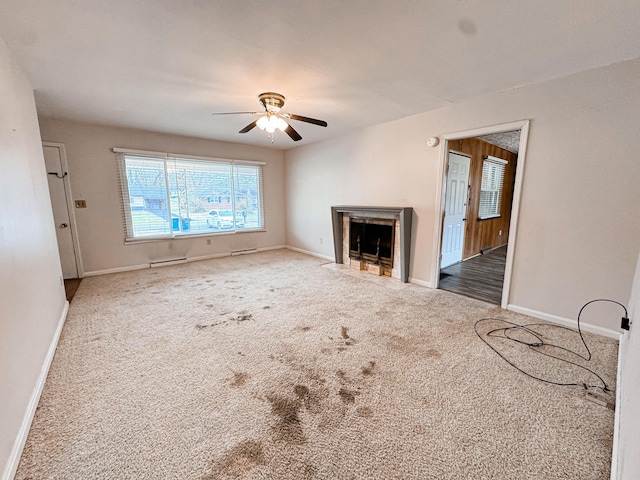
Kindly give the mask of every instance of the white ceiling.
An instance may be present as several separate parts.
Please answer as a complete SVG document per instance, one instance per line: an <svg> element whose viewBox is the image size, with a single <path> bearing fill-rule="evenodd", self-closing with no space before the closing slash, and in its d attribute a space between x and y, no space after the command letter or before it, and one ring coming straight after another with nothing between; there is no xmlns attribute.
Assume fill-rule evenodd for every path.
<svg viewBox="0 0 640 480"><path fill-rule="evenodd" d="M40 115L259 145L270 146L265 133L256 129L242 136L236 132L255 118L250 116L210 116L214 112L258 110L257 94L272 90L287 96L286 112L327 120L328 128L293 122L304 139L294 144L284 133L277 134L273 148L287 148L340 135L346 130L372 125L447 106L473 96L492 93L640 56L640 2L636 0L533 0L231 0L2 0L0 7L0 33L34 87Z"/></svg>

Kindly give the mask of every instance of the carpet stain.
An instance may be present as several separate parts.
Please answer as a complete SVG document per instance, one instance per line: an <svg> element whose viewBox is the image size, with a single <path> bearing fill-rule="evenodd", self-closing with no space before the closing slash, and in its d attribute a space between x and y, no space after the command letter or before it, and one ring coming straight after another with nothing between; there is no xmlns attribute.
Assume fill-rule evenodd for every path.
<svg viewBox="0 0 640 480"><path fill-rule="evenodd" d="M348 334L348 328L344 326L342 326L341 329L341 334L343 339L345 339L345 340L350 338Z"/></svg>
<svg viewBox="0 0 640 480"><path fill-rule="evenodd" d="M442 357L442 353L439 350L435 349L430 349L425 352L425 356L429 358L440 358Z"/></svg>
<svg viewBox="0 0 640 480"><path fill-rule="evenodd" d="M242 372L234 372L234 378L230 385L232 387L236 387L234 388L240 387L245 385L247 380L250 376L246 373Z"/></svg>
<svg viewBox="0 0 640 480"><path fill-rule="evenodd" d="M324 409L322 405L322 400L328 396L328 391L322 387L312 390L303 385L296 385L294 388L294 393L298 396L299 400L303 403L306 410L314 414L321 413ZM322 385L325 381L323 380L318 384Z"/></svg>
<svg viewBox="0 0 640 480"><path fill-rule="evenodd" d="M387 340L387 344L390 349L404 353L415 353L415 346L414 341L410 338L405 337L393 334L386 334Z"/></svg>
<svg viewBox="0 0 640 480"><path fill-rule="evenodd" d="M309 388L304 385L295 385L294 388L294 392L299 399L304 401L304 400L308 398L309 394Z"/></svg>
<svg viewBox="0 0 640 480"><path fill-rule="evenodd" d="M357 415L364 418L369 418L373 416L373 411L371 408L367 407L357 407L356 410Z"/></svg>
<svg viewBox="0 0 640 480"><path fill-rule="evenodd" d="M283 441L287 443L300 445L306 443L306 438L303 433L302 426L299 416L299 411L302 405L302 403L299 398L294 399L278 395L267 397L272 407L271 413L279 418L278 423L272 427L277 440Z"/></svg>
<svg viewBox="0 0 640 480"><path fill-rule="evenodd" d="M373 373L373 371L376 365L376 362L374 361L370 361L368 365L366 367L362 367L361 369L361 373L366 376L372 375Z"/></svg>
<svg viewBox="0 0 640 480"><path fill-rule="evenodd" d="M228 476L236 478L241 477L259 465L266 465L266 461L262 444L254 440L245 440L234 447L220 458L212 463L212 473L204 478L204 480L214 480L220 478L220 476Z"/></svg>
<svg viewBox="0 0 640 480"><path fill-rule="evenodd" d="M217 326L223 324L227 322L223 321L222 322L218 322L209 324L197 324L195 327L199 330L205 329L205 328Z"/></svg>
<svg viewBox="0 0 640 480"><path fill-rule="evenodd" d="M304 477L302 477L306 480L310 480L313 479L316 473L316 468L313 466L309 464L305 464L304 470L303 473Z"/></svg>
<svg viewBox="0 0 640 480"><path fill-rule="evenodd" d="M341 399L344 403L349 404L355 403L355 397L360 394L360 392L344 389L346 388L341 388L338 393Z"/></svg>

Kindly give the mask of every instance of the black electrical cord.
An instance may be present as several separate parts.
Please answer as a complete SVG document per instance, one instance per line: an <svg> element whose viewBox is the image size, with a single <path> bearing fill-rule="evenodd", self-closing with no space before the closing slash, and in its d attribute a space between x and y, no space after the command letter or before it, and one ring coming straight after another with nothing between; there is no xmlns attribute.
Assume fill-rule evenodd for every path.
<svg viewBox="0 0 640 480"><path fill-rule="evenodd" d="M551 347L563 350L586 361L590 361L592 355L582 333L580 325L581 315L586 307L597 302L608 302L616 304L623 308L626 319L628 315L626 307L619 302L608 299L594 299L583 305L579 311L577 318L577 331L587 353L583 355L567 348L544 341L541 334L530 327L540 326L563 329L575 332L575 330L564 326L545 323L534 323L521 325L506 320L493 318L484 318L476 321L474 325L474 331L479 338L500 357L517 370L531 378L550 384L562 386L579 386L585 389L596 388L605 393L611 392L602 377L592 370L569 360L541 351L542 347ZM588 385L584 383L562 383L542 378L527 372L514 364L505 357L478 332L478 324L490 321L497 321L505 323L511 326L491 330L484 335L488 337L501 338L529 347L534 352L577 367L592 374L599 379L601 385ZM523 331L535 338L535 341L527 341L509 336L510 331Z"/></svg>

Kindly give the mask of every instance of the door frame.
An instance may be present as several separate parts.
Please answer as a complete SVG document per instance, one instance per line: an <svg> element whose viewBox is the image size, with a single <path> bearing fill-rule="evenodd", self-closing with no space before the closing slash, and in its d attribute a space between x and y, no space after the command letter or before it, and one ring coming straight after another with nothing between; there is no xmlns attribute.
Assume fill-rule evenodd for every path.
<svg viewBox="0 0 640 480"><path fill-rule="evenodd" d="M440 180L437 184L436 199L436 225L432 251L434 252L432 259L433 270L432 275L432 286L437 289L439 285L440 269L441 241L443 228L446 187L446 167L448 160L448 141L480 136L495 133L499 133L516 130L520 130L519 152L517 158L516 171L509 229L509 239L507 247L507 253L501 303L501 308L506 309L509 303L509 297L511 288L513 263L517 237L517 232L527 144L530 120L519 121L462 131L441 135L439 158L438 173Z"/></svg>
<svg viewBox="0 0 640 480"><path fill-rule="evenodd" d="M77 268L78 278L84 278L84 271L78 237L77 226L75 215L75 210L68 171L68 167L65 148L64 144L55 142L48 142L42 141L42 147L49 147L58 148L60 155L61 165L63 170L66 174L62 180L64 185L65 191L66 204L68 212L72 241L74 249L74 254Z"/></svg>

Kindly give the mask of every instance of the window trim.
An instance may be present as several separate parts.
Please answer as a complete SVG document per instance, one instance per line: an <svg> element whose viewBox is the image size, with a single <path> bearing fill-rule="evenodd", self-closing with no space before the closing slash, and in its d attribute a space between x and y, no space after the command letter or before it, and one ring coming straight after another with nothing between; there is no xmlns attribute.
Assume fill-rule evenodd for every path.
<svg viewBox="0 0 640 480"><path fill-rule="evenodd" d="M141 150L117 147L113 147L112 151L117 154L118 168L121 188L120 197L124 234L124 244L146 243L185 239L258 232L266 232L264 181L264 168L267 162L239 159L228 159L224 158ZM177 160L214 162L229 165L231 173L231 191L230 195L234 202L234 212L235 210L235 182L233 174L235 166L253 166L258 167L258 195L260 222L260 226L253 228L245 228L226 231L204 231L200 233L175 233L172 229L169 235L152 235L135 237L129 234L133 232L133 222L131 216L131 209L127 201L130 197L130 193L127 175L126 160L126 155L150 158L164 162L164 168L166 173L169 162ZM169 178L165 172L165 177L167 184L166 191L169 192Z"/></svg>
<svg viewBox="0 0 640 480"><path fill-rule="evenodd" d="M485 156L482 163L481 178L480 190L478 198L478 220L481 221L493 219L501 217L500 209L502 198L506 168L508 161L503 159L491 156ZM484 168L486 163L490 163L502 167L501 178L497 190L482 190L482 180L484 177ZM482 193L484 191L497 193L497 197L495 205L496 207L496 212L483 215L481 213Z"/></svg>
<svg viewBox="0 0 640 480"><path fill-rule="evenodd" d="M239 159L230 159L226 158L202 156L183 154L151 151L139 150L116 147L111 150L115 153L147 156L157 158L161 157L166 158L172 158L192 160L200 160L211 161L241 165L258 165L265 166L267 163L263 161L258 161Z"/></svg>

